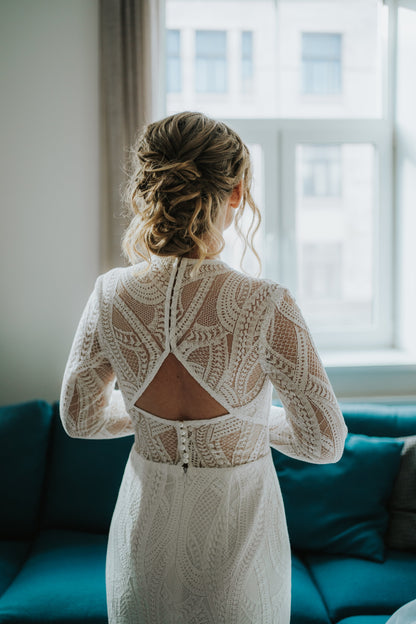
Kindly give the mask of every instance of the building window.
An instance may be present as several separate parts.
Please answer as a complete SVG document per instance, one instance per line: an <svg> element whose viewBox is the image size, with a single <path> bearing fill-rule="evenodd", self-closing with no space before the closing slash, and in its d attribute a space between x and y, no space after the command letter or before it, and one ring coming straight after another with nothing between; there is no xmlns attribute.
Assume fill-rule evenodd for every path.
<svg viewBox="0 0 416 624"><path fill-rule="evenodd" d="M341 52L342 34L324 33L302 33L302 81L303 93L308 94L327 95L341 93L342 65L342 56Z"/></svg>
<svg viewBox="0 0 416 624"><path fill-rule="evenodd" d="M300 273L302 278L299 286L302 296L306 300L319 300L324 303L328 300L336 300L342 298L341 284L342 286L342 244L337 242L329 243L321 243L318 244L314 243L306 243L302 246L301 253Z"/></svg>
<svg viewBox="0 0 416 624"><path fill-rule="evenodd" d="M341 145L315 145L303 145L302 150L302 189L304 197L341 197Z"/></svg>
<svg viewBox="0 0 416 624"><path fill-rule="evenodd" d="M241 69L242 91L244 93L252 92L253 88L253 77L254 73L253 60L253 31L242 31L241 48L242 53L241 60Z"/></svg>
<svg viewBox="0 0 416 624"><path fill-rule="evenodd" d="M166 74L167 84L166 88L168 93L180 93L182 89L181 62L180 49L180 30L166 30L166 45L167 61Z"/></svg>
<svg viewBox="0 0 416 624"><path fill-rule="evenodd" d="M227 91L227 31L201 30L196 30L196 59L195 88L198 93L223 93Z"/></svg>

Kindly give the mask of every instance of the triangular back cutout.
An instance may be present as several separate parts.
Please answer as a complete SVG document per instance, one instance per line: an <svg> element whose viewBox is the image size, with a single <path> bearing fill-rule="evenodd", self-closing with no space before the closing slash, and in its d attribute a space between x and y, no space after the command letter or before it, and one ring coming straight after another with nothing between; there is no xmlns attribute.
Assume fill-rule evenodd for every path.
<svg viewBox="0 0 416 624"><path fill-rule="evenodd" d="M169 353L159 368L155 376L136 402L135 406L161 418L169 420L189 420L208 419L228 414L228 410L224 407L206 391L173 354Z"/></svg>

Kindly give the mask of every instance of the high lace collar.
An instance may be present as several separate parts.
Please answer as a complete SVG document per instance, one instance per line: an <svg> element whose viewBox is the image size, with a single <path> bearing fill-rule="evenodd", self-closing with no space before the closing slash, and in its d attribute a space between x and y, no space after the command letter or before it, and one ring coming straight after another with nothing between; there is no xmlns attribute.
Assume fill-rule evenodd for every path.
<svg viewBox="0 0 416 624"><path fill-rule="evenodd" d="M197 263L200 259L183 256L163 256L151 255L151 265L162 266L166 268L170 268L180 262L182 264L186 263L186 265L193 265ZM208 265L225 267L230 268L221 258L217 257L215 258L207 258L202 261L202 265L208 264Z"/></svg>

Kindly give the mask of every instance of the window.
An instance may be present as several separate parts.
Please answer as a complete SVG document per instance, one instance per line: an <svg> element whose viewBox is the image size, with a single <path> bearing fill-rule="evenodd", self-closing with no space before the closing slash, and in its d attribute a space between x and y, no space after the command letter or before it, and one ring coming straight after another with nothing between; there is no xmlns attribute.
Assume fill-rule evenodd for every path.
<svg viewBox="0 0 416 624"><path fill-rule="evenodd" d="M305 197L330 196L341 196L341 149L339 145L330 146L328 145L304 145L302 148L301 163L302 173L302 184L303 194Z"/></svg>
<svg viewBox="0 0 416 624"><path fill-rule="evenodd" d="M180 45L180 30L167 30L166 45L167 59L166 68L166 77L167 93L179 93L181 90L181 68Z"/></svg>
<svg viewBox="0 0 416 624"><path fill-rule="evenodd" d="M376 237L377 217L374 192L377 157L374 145L345 143L341 145L296 145L296 174L297 178L296 215L297 248L298 262L297 279L299 299L304 310L315 329L322 331L350 326L372 328L377 324L375 271L380 253ZM304 159L316 154L315 149L337 157L335 180L337 185L342 175L344 183L342 195L307 196L303 193L305 178ZM319 167L318 183L322 185L320 190L328 191L327 160L322 174Z"/></svg>
<svg viewBox="0 0 416 624"><path fill-rule="evenodd" d="M340 93L341 89L342 63L341 56L341 44L342 38L341 34L319 33L302 33L302 85L304 94L313 94L326 95Z"/></svg>
<svg viewBox="0 0 416 624"><path fill-rule="evenodd" d="M226 31L220 31L196 30L196 56L195 79L195 85L197 93L222 93L227 91L227 55L226 51L227 43L227 35Z"/></svg>
<svg viewBox="0 0 416 624"><path fill-rule="evenodd" d="M253 89L253 77L254 73L253 60L253 31L243 31L241 34L241 50L242 54L241 61L242 62L241 69L242 89L243 93L250 93Z"/></svg>
<svg viewBox="0 0 416 624"><path fill-rule="evenodd" d="M386 204L379 196L385 182L379 178L380 165L384 156L380 150L390 149L376 133L370 141L361 141L357 132L356 140L322 144L299 139L296 132L285 147L295 157L292 167L286 166L286 176L294 178L294 194L288 194L286 201L295 206L295 211L287 209L287 227L293 231L297 254L293 261L291 280L294 285L300 305L318 340L328 348L335 340L345 348L349 347L354 335L357 342L369 346L390 338L390 317L382 293L387 284L388 266L386 255L389 251L389 230L380 230ZM353 137L355 133L351 128L344 134ZM305 193L305 181L308 190L315 193ZM315 131L309 127L309 137ZM336 128L336 135L340 138L340 130ZM314 169L317 160L318 175ZM384 271L381 277L378 270Z"/></svg>
<svg viewBox="0 0 416 624"><path fill-rule="evenodd" d="M296 2L292 0L243 0L223 0L220 20L215 10L219 4L213 0L200 0L197 4L179 0L167 0L167 28L180 30L183 35L183 88L180 95L166 94L167 114L181 110L200 110L227 123L240 134L252 152L256 199L262 214L262 226L255 245L262 259L262 276L283 284L294 293L321 349L361 349L388 348L394 343L392 270L393 264L392 234L393 229L392 188L392 126L386 101L387 17L390 8L381 0L356 0L353 4L343 0ZM222 255L229 264L239 269L240 249L231 227L225 234L227 245ZM255 271L258 265L249 252L242 264L247 271Z"/></svg>

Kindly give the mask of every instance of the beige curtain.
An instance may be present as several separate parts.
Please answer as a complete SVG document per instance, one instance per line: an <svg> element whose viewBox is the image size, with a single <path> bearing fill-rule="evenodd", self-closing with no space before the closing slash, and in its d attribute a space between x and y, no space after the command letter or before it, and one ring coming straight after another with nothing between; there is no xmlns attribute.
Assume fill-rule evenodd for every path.
<svg viewBox="0 0 416 624"><path fill-rule="evenodd" d="M122 214L121 196L126 177L126 162L128 151L137 133L143 125L163 116L164 73L162 60L164 56L164 21L163 0L100 0L100 51L102 142L102 237L102 271L124 263L121 253L120 239L128 221Z"/></svg>

